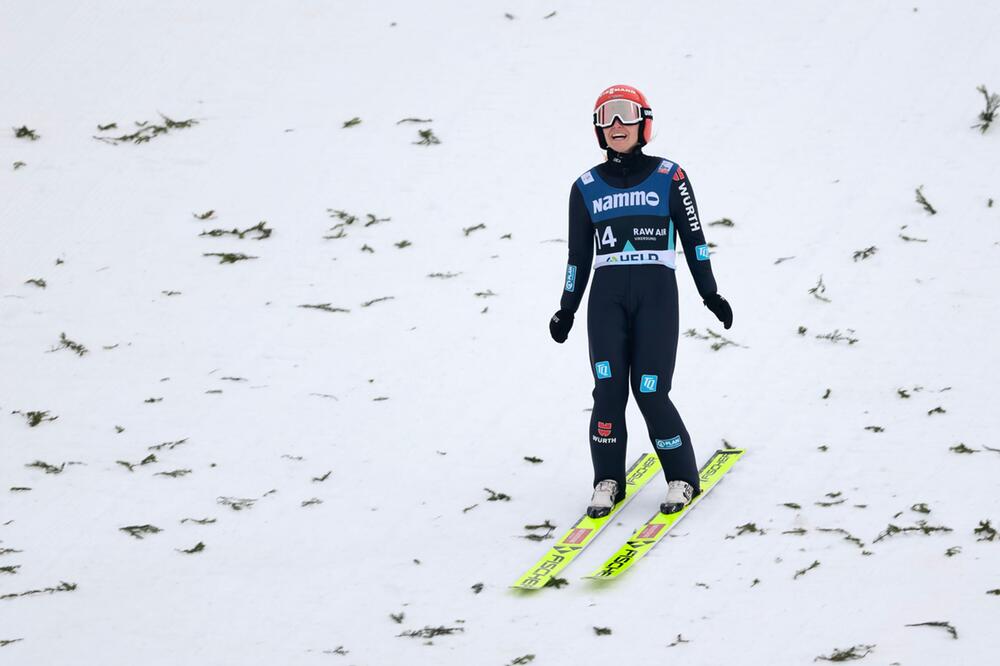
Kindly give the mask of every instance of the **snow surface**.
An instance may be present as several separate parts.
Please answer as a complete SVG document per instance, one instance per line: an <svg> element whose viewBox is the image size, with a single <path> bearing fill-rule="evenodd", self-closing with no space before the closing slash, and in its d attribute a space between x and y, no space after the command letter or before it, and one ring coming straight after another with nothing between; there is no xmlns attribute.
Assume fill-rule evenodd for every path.
<svg viewBox="0 0 1000 666"><path fill-rule="evenodd" d="M3 664L612 664L807 664L853 646L872 664L981 664L996 656L1000 581L1000 539L978 541L980 520L1000 529L1000 426L996 398L1000 202L1000 128L970 129L984 105L976 85L1000 91L1000 4L983 2L693 3L376 2L4 2L0 14L0 413L0 597L0 636ZM664 482L654 481L564 575L570 585L521 595L507 588L553 541L527 541L524 526L549 520L565 531L589 499L590 463L586 438L591 381L583 323L561 347L549 340L546 321L558 305L565 263L566 201L572 179L601 159L589 125L591 103L603 86L631 82L647 92L657 116L650 152L681 162L695 184L704 223L728 217L736 226L706 226L720 290L735 307L734 348L682 335L673 393L703 462L724 441L750 451L714 493L625 578L606 586L579 581L656 509ZM128 134L160 114L199 123L138 144L109 145L92 137ZM682 330L723 331L681 275ZM252 227L263 219L274 234L268 239L199 236L203 231ZM641 416L630 405L631 459L648 448ZM954 531L877 537L891 525L914 528L919 520ZM461 629L430 640L399 636L426 626ZM358 216L336 240L329 208ZM120 529L146 523L163 530L139 540ZM258 258L225 265L209 252L241 252ZM939 214L931 216L913 199L920 185ZM822 275L828 303L807 293ZM29 410L59 418L28 427ZM839 329L857 344L816 338ZM237 512L219 498L255 499ZM39 141L14 136L21 125L38 131ZM60 333L89 351L60 349ZM819 528L848 530L864 547ZM428 127L441 143L414 145ZM485 487L509 495L510 501L488 501ZM347 313L301 308L326 303ZM948 621L957 631L918 625ZM736 534L750 522L765 532Z"/></svg>

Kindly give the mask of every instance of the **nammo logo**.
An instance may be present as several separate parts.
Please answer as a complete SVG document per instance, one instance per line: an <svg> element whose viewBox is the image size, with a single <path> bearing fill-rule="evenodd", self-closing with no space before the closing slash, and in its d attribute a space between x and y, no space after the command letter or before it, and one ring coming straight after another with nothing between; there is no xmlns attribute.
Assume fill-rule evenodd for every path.
<svg viewBox="0 0 1000 666"><path fill-rule="evenodd" d="M660 202L660 198L658 193L654 191L626 191L607 195L601 198L592 200L593 213L598 213L621 207L632 206L658 206Z"/></svg>

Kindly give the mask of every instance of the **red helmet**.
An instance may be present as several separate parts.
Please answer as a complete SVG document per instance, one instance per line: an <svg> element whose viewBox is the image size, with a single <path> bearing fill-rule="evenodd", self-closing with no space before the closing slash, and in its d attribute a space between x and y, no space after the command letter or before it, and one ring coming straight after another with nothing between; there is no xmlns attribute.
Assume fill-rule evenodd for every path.
<svg viewBox="0 0 1000 666"><path fill-rule="evenodd" d="M619 84L609 87L602 92L595 103L593 119L598 142L602 149L608 149L602 129L611 125L616 117L624 124L639 124L639 146L647 145L652 135L652 112L644 93L631 86ZM627 102L623 105L619 104L605 105L616 100Z"/></svg>

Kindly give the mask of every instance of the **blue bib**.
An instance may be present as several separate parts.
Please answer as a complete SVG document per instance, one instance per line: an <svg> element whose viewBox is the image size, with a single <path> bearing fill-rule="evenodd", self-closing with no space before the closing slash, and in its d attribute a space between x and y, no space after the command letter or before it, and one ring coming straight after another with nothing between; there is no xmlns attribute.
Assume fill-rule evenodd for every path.
<svg viewBox="0 0 1000 666"><path fill-rule="evenodd" d="M626 189L615 188L607 184L594 168L583 174L577 181L593 224L604 222L615 218L637 216L669 217L669 205L670 181L677 166L668 160L662 160L661 165L643 181L636 186Z"/></svg>

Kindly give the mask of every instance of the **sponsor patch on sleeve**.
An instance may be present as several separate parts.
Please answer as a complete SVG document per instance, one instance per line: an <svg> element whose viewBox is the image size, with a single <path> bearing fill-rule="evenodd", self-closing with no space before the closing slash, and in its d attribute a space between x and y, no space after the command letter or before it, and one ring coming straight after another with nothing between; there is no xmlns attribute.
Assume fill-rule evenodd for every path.
<svg viewBox="0 0 1000 666"><path fill-rule="evenodd" d="M682 168L678 167L674 174L672 178L675 181L681 181L685 179L685 175Z"/></svg>
<svg viewBox="0 0 1000 666"><path fill-rule="evenodd" d="M593 183L594 179L591 171L587 171L580 177L582 182L585 184L589 184Z"/></svg>
<svg viewBox="0 0 1000 666"><path fill-rule="evenodd" d="M575 286L577 271L577 267L574 265L568 265L567 269L565 291L570 292L575 291Z"/></svg>
<svg viewBox="0 0 1000 666"><path fill-rule="evenodd" d="M709 248L707 244L703 244L695 247L695 254L698 261L706 261L710 259L709 252Z"/></svg>

